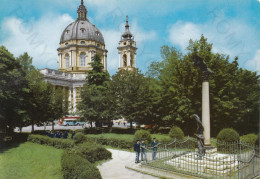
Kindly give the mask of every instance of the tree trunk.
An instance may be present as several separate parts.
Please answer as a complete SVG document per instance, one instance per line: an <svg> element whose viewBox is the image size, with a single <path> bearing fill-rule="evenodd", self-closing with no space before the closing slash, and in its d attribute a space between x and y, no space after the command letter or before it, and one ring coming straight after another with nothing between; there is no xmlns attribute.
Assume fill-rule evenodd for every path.
<svg viewBox="0 0 260 179"><path fill-rule="evenodd" d="M52 130L54 130L54 120L52 123Z"/></svg>
<svg viewBox="0 0 260 179"><path fill-rule="evenodd" d="M34 121L32 119L32 125L31 123L32 127L31 133L34 132Z"/></svg>

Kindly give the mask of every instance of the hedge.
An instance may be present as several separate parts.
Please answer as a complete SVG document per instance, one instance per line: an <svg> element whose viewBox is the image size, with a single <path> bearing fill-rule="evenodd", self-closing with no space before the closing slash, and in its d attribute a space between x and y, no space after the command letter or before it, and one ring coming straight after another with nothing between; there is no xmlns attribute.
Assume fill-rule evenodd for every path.
<svg viewBox="0 0 260 179"><path fill-rule="evenodd" d="M126 149L132 149L133 147L133 140L131 139L127 140L123 139L111 138L108 139L101 136L97 136L93 137L91 136L87 136L89 142L93 142L103 145L105 145L117 148Z"/></svg>
<svg viewBox="0 0 260 179"><path fill-rule="evenodd" d="M125 128L104 128L99 127L95 128L90 128L80 129L76 130L76 134L78 132L83 132L85 134L97 134L108 133L123 134L134 134L136 130L135 129Z"/></svg>
<svg viewBox="0 0 260 179"><path fill-rule="evenodd" d="M101 175L97 167L92 164L87 160L83 158L78 155L69 153L68 152L64 152L61 159L61 164L63 172L63 175L64 179L73 179L71 178L78 179L102 179Z"/></svg>
<svg viewBox="0 0 260 179"><path fill-rule="evenodd" d="M81 145L76 145L74 148L70 149L69 148L69 153L77 154L78 155L86 159L90 162L93 163L97 161L111 159L112 157L112 155L110 151L106 150L103 146L96 144L85 142L87 143L79 144Z"/></svg>
<svg viewBox="0 0 260 179"><path fill-rule="evenodd" d="M258 137L256 134L251 133L251 134L244 135L240 137L241 141L247 143L251 145L255 145L256 142Z"/></svg>
<svg viewBox="0 0 260 179"><path fill-rule="evenodd" d="M184 134L181 128L177 127L178 126L173 126L170 131L169 134L169 135L172 139L183 140L184 138Z"/></svg>
<svg viewBox="0 0 260 179"><path fill-rule="evenodd" d="M46 145L54 147L60 149L65 149L74 147L74 142L72 140L66 139L51 138L47 136L37 135L32 135L34 134L30 135L29 135L27 140L31 142L43 145Z"/></svg>
<svg viewBox="0 0 260 179"><path fill-rule="evenodd" d="M134 135L134 138L133 143L135 143L137 139L142 140L140 139L144 139L146 144L148 144L148 145L152 142L152 138L150 132L146 130L137 130Z"/></svg>

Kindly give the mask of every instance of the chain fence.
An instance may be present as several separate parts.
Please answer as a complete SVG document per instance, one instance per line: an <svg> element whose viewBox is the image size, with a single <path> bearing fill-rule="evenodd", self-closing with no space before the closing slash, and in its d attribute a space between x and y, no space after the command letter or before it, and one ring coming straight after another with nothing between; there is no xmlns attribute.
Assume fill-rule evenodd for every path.
<svg viewBox="0 0 260 179"><path fill-rule="evenodd" d="M257 148L253 145L247 144L240 141L227 143L228 142L221 142L212 139L211 142L212 148L207 149L204 156L200 156L198 152L197 145L197 140L193 138L189 137L182 141L174 140L173 142L165 144L160 142L155 149L151 147L146 148L146 160L144 156L144 162L141 163L147 166L164 170L169 171L177 172L193 176L205 178L232 178L246 179L255 177L260 176L260 165L259 148Z"/></svg>

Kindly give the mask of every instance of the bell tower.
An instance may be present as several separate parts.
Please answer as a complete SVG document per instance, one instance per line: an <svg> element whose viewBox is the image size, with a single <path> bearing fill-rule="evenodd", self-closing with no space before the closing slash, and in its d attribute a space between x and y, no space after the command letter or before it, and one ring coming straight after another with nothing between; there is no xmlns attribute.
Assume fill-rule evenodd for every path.
<svg viewBox="0 0 260 179"><path fill-rule="evenodd" d="M128 15L126 18L125 32L121 37L118 48L119 60L119 70L125 69L123 70L128 70L132 71L137 69L136 66L136 53L137 49L136 46L136 42L134 41L134 37L130 31L129 28L130 27L128 23Z"/></svg>

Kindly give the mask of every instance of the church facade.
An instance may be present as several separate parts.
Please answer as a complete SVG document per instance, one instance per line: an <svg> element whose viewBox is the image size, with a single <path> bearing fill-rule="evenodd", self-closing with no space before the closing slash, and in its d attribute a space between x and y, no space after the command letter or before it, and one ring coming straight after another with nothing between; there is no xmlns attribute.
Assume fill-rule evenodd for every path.
<svg viewBox="0 0 260 179"><path fill-rule="evenodd" d="M45 81L49 82L57 88L61 88L64 90L65 98L70 113L74 113L77 112L77 105L81 100L80 93L82 88L85 83L88 72L92 69L90 64L96 54L100 56L102 63L104 67L104 71L107 71L107 55L108 51L106 49L105 42L102 34L98 28L88 20L87 15L88 12L86 7L84 5L83 0L81 0L81 4L78 8L77 12L78 16L77 20L68 25L63 32L60 39L60 45L58 49L58 70L50 69L43 69L39 71L44 75ZM130 31L127 16L125 28L125 31L121 37L118 48L119 58L119 70L136 70L136 50L137 52L136 43L134 37Z"/></svg>

